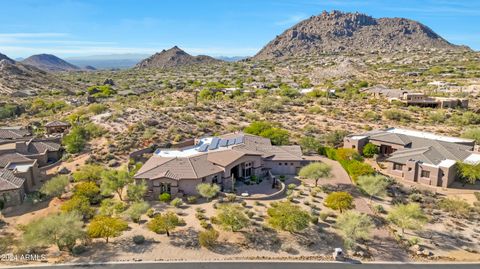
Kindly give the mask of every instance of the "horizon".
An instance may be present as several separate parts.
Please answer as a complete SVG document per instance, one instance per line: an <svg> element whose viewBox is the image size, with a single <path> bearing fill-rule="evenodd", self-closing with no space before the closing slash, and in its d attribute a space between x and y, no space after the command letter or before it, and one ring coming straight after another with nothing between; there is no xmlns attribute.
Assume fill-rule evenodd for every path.
<svg viewBox="0 0 480 269"><path fill-rule="evenodd" d="M451 43L458 45L465 45L474 50L480 50L480 31L477 27L480 23L480 3L473 3L463 0L452 3L443 0L407 1L400 3L393 2L383 3L377 0L361 1L293 1L289 0L277 1L270 0L259 2L251 0L231 3L213 0L199 3L191 0L182 1L180 5L175 1L154 2L147 0L136 1L134 7L131 0L118 3L112 0L99 1L85 0L43 1L39 3L32 0L19 0L0 9L0 52L11 58L25 58L37 54L52 54L62 58L69 58L128 54L137 55L149 55L176 46L193 55L205 54L215 57L238 57L253 56L266 44L287 29L299 22L324 11L339 10L343 12L357 12L366 14L375 18L388 17L401 17L418 21L428 27Z"/></svg>

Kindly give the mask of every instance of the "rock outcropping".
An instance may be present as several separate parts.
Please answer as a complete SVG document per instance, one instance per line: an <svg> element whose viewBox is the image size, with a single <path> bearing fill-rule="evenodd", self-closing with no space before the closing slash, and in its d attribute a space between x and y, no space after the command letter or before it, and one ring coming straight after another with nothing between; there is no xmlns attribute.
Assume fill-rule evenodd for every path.
<svg viewBox="0 0 480 269"><path fill-rule="evenodd" d="M370 52L374 51L383 52L423 49L469 49L463 46L457 46L450 43L421 23L412 20L401 18L382 18L376 19L368 15L357 13L344 13L339 11L325 12L317 16L313 16L295 25L278 36L253 57L253 60L258 60L315 54L342 52Z"/></svg>

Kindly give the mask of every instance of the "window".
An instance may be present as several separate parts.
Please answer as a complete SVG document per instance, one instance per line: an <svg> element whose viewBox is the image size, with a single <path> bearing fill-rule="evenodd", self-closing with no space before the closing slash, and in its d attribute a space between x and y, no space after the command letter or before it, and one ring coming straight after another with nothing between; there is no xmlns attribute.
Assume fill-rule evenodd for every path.
<svg viewBox="0 0 480 269"><path fill-rule="evenodd" d="M393 170L400 170L401 171L403 167L403 165L402 164L394 163L393 166Z"/></svg>
<svg viewBox="0 0 480 269"><path fill-rule="evenodd" d="M422 170L421 173L421 177L428 178L430 177L430 171L428 171Z"/></svg>
<svg viewBox="0 0 480 269"><path fill-rule="evenodd" d="M352 149L355 149L357 147L354 145L352 145Z"/></svg>

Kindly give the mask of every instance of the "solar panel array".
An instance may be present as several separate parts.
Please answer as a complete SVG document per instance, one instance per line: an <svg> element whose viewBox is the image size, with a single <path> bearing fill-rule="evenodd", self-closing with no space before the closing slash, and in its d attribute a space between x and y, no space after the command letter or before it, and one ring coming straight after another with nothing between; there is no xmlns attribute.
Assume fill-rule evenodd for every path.
<svg viewBox="0 0 480 269"><path fill-rule="evenodd" d="M238 137L227 139L223 139L216 137L212 138L211 142L208 144L204 144L200 145L195 149L200 152L205 152L209 150L214 150L219 148L220 147L224 147L241 144L244 142L244 136L238 136Z"/></svg>

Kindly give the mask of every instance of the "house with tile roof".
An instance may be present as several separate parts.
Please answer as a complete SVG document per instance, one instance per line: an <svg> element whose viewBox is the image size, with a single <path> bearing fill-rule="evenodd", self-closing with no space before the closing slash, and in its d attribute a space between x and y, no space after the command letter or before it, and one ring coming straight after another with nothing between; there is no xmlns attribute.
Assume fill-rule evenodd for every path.
<svg viewBox="0 0 480 269"><path fill-rule="evenodd" d="M456 162L463 162L476 163L480 162L480 153L474 151L475 140L437 135L432 133L396 128L390 128L382 130L376 130L360 134L349 135L344 138L344 148L350 148L362 153L364 146L368 143L378 146L379 152L387 163L387 172L392 175L407 180L433 186L440 186L445 188L451 185L457 177Z"/></svg>
<svg viewBox="0 0 480 269"><path fill-rule="evenodd" d="M21 204L24 194L35 190L39 188L44 178L41 169L60 160L62 155L62 149L60 143L55 139L49 139L31 138L26 141L24 136L18 136L0 142L0 199L8 206ZM19 194L22 198L18 199Z"/></svg>
<svg viewBox="0 0 480 269"><path fill-rule="evenodd" d="M207 183L218 184L222 190L231 190L236 180L248 180L254 177L267 177L273 174L282 175L294 175L305 163L301 150L299 146L274 146L269 139L239 132L216 137L207 137L196 140L195 145L179 149L157 149L152 156L139 170L134 177L138 183L145 182L149 188L148 196L155 198L160 194L165 192L175 195L192 195L197 194L196 187L199 183Z"/></svg>

